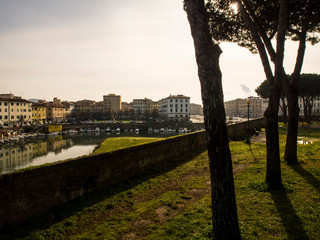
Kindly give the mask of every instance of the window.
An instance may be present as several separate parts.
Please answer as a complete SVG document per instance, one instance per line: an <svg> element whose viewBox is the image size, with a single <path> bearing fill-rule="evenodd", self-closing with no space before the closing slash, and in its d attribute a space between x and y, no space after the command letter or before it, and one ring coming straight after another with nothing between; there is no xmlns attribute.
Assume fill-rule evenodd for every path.
<svg viewBox="0 0 320 240"><path fill-rule="evenodd" d="M11 116L11 119L14 119L14 116Z"/></svg>
<svg viewBox="0 0 320 240"><path fill-rule="evenodd" d="M181 109L181 112L183 112L183 109Z"/></svg>
<svg viewBox="0 0 320 240"><path fill-rule="evenodd" d="M7 102L4 102L4 106L7 106Z"/></svg>
<svg viewBox="0 0 320 240"><path fill-rule="evenodd" d="M170 109L170 112L172 112L172 109Z"/></svg>
<svg viewBox="0 0 320 240"><path fill-rule="evenodd" d="M185 112L188 112L188 109L186 109Z"/></svg>
<svg viewBox="0 0 320 240"><path fill-rule="evenodd" d="M19 103L16 103L17 106L19 106Z"/></svg>
<svg viewBox="0 0 320 240"><path fill-rule="evenodd" d="M17 109L17 112L19 112L19 109Z"/></svg>
<svg viewBox="0 0 320 240"><path fill-rule="evenodd" d="M177 98L175 102L178 102Z"/></svg>
<svg viewBox="0 0 320 240"><path fill-rule="evenodd" d="M188 107L188 104L186 104L185 107Z"/></svg>
<svg viewBox="0 0 320 240"><path fill-rule="evenodd" d="M8 119L8 116L6 115L5 114L4 119Z"/></svg>
<svg viewBox="0 0 320 240"><path fill-rule="evenodd" d="M181 109L183 106L183 104L181 104Z"/></svg>
<svg viewBox="0 0 320 240"><path fill-rule="evenodd" d="M7 112L7 109L5 109L5 112Z"/></svg>
<svg viewBox="0 0 320 240"><path fill-rule="evenodd" d="M2 115L0 115L0 121L2 119Z"/></svg>
<svg viewBox="0 0 320 240"><path fill-rule="evenodd" d="M15 109L11 109L11 112L15 111L13 110Z"/></svg>

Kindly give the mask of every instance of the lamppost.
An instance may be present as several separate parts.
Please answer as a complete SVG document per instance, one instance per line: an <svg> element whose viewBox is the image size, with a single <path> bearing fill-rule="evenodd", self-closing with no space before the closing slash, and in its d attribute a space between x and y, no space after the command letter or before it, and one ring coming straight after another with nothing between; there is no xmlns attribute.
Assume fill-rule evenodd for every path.
<svg viewBox="0 0 320 240"><path fill-rule="evenodd" d="M246 143L250 143L250 134L249 121L250 107L250 101L249 97L246 101L247 105L248 120L247 131L247 136Z"/></svg>

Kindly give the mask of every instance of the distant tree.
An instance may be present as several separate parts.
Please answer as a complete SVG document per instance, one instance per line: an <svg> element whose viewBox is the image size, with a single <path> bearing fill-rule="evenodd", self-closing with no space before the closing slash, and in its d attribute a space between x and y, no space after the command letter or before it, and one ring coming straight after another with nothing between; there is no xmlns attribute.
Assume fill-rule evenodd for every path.
<svg viewBox="0 0 320 240"><path fill-rule="evenodd" d="M159 111L158 109L154 108L151 113L151 116L154 118L158 118L160 116Z"/></svg>
<svg viewBox="0 0 320 240"><path fill-rule="evenodd" d="M305 122L306 122L311 125L311 115L314 101L318 98L320 97L320 75L316 74L301 74L300 78L301 80L299 86L299 95L303 98L304 116Z"/></svg>
<svg viewBox="0 0 320 240"><path fill-rule="evenodd" d="M267 80L264 80L255 90L256 93L258 93L256 94L262 98L268 98L270 93L269 88L269 84Z"/></svg>
<svg viewBox="0 0 320 240"><path fill-rule="evenodd" d="M151 114L150 110L146 109L144 112L144 118L146 119L150 119L148 118L152 115Z"/></svg>
<svg viewBox="0 0 320 240"><path fill-rule="evenodd" d="M188 18L194 43L196 60L198 67L198 75L200 80L202 100L204 108L204 117L207 141L207 146L210 166L211 184L213 239L231 239L236 240L241 238L239 229L235 195L231 155L229 147L228 137L225 114L222 85L221 81L222 77L219 64L219 57L222 52L219 45L213 43L209 30L208 21L209 16L204 5L204 0L185 0L184 5Z"/></svg>

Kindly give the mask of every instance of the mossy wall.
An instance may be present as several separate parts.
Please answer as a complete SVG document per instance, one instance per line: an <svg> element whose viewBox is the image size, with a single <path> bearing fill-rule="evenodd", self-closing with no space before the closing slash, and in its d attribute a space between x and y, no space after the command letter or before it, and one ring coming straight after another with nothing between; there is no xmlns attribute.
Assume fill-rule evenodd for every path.
<svg viewBox="0 0 320 240"><path fill-rule="evenodd" d="M81 157L38 167L1 175L0 176L0 190L1 194L0 203L0 226L6 223L22 221L32 216L42 213L54 206L64 203L89 191L114 184L129 178L137 174L144 173L153 168L159 167L166 162L174 160L196 151L206 148L205 130L178 136L147 144L119 150L113 152ZM241 123L228 126L229 136L240 133L246 130L246 123ZM250 122L250 128L261 127L265 124L263 119L257 119Z"/></svg>

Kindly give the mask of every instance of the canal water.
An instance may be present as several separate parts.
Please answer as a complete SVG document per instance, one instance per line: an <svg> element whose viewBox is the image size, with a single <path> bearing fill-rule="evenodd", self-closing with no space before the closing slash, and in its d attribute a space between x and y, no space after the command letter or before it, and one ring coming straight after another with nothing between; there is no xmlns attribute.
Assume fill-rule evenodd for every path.
<svg viewBox="0 0 320 240"><path fill-rule="evenodd" d="M50 137L34 138L24 142L18 142L13 144L0 146L0 175L6 173L13 172L14 170L21 169L31 166L35 166L59 161L90 154L103 141L107 138L114 137L134 136L145 137L168 137L173 135L157 134L148 134L122 133L90 132L92 133L85 133L67 134Z"/></svg>

